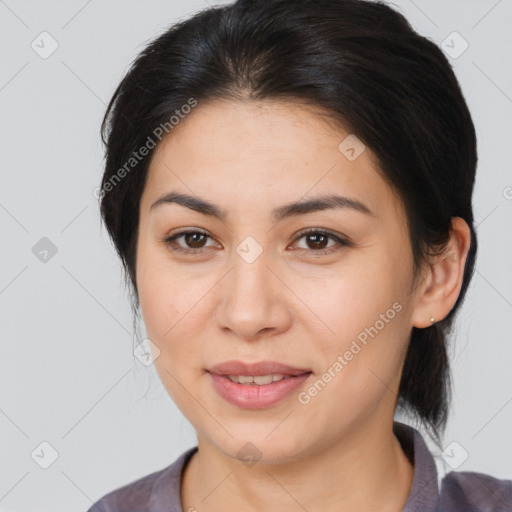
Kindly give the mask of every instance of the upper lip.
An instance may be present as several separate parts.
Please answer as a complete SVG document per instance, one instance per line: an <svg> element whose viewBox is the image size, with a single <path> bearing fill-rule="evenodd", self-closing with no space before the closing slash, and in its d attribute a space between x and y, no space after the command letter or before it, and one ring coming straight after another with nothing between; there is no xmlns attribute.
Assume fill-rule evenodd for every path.
<svg viewBox="0 0 512 512"><path fill-rule="evenodd" d="M294 367L274 361L262 361L251 363L246 363L241 361L233 360L231 361L226 361L211 367L208 371L211 373L219 375L244 376L249 376L280 375L286 375L295 376L311 372L310 369Z"/></svg>

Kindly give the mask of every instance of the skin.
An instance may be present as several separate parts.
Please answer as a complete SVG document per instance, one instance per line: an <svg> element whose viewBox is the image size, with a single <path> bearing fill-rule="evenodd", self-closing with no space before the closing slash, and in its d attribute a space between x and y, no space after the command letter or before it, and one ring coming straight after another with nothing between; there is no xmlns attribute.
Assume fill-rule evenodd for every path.
<svg viewBox="0 0 512 512"><path fill-rule="evenodd" d="M147 334L161 352L155 361L157 371L170 396L196 430L199 449L184 470L181 489L183 510L218 511L225 510L314 511L399 511L406 503L414 472L392 430L400 376L412 327L428 327L432 316L438 321L448 313L459 295L470 236L464 220L455 218L448 248L414 278L406 218L399 198L378 173L375 157L368 148L353 162L337 149L349 132L331 124L306 105L284 101L238 102L202 102L156 147L141 200L137 249L137 289ZM314 372L298 392L307 390L350 346L360 332L373 325L397 301L402 308L307 405L299 402L297 391L274 406L258 410L245 410L230 404L216 393L206 369L225 360L251 361L274 360ZM349 208L325 209L274 222L269 211L287 203L334 193L358 200L370 208L372 216ZM227 211L226 219L220 220L173 203L150 208L157 199L171 191L198 196ZM189 229L207 231L208 237L181 237L173 242L175 248L202 249L202 254L182 254L165 243L167 236ZM250 264L235 251L248 235L255 239L263 252ZM305 228L319 228L350 239L350 246L339 245L334 239L299 236ZM250 468L237 458L238 451L250 441L261 452L261 459ZM321 249L333 250L329 255L317 255Z"/></svg>

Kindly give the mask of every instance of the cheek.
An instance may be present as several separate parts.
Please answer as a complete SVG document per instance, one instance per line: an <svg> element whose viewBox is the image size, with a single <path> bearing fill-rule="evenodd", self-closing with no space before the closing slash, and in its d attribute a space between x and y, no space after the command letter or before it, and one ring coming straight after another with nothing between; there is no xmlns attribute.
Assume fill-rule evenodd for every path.
<svg viewBox="0 0 512 512"><path fill-rule="evenodd" d="M173 331L174 326L183 312L182 306L179 302L183 297L182 293L177 293L177 285L173 280L168 268L163 265L158 250L143 238L139 242L137 257L137 285L141 312L148 336L158 347L162 353L160 359L168 348L164 341Z"/></svg>
<svg viewBox="0 0 512 512"><path fill-rule="evenodd" d="M198 370L203 357L202 350L200 326L204 327L204 319L197 318L201 313L201 304L193 286L185 287L183 281L176 281L175 276L169 270L157 265L148 265L138 280L138 286L141 311L148 337L158 348L159 352L154 362L155 368L166 390L179 409L189 418L195 418L198 413L191 402L188 390L195 388L195 380L202 374Z"/></svg>
<svg viewBox="0 0 512 512"><path fill-rule="evenodd" d="M160 280L152 269L142 275L138 281L138 287L141 311L146 328L149 335L154 337L158 340L162 340L167 330L172 327L171 320L179 314L179 304L176 304L175 300L179 295L171 293L175 287L169 285L164 276L160 275Z"/></svg>
<svg viewBox="0 0 512 512"><path fill-rule="evenodd" d="M323 327L317 329L312 338L316 340L315 353L320 356L320 379L328 382L324 390L322 382L317 386L324 397L318 400L311 395L311 401L319 405L325 401L343 406L343 410L352 413L370 408L382 397L397 375L407 346L409 315L407 301L407 287L408 281L407 266L397 267L395 272L388 270L393 267L391 260L382 254L372 261L366 260L364 265L351 265L350 270L336 278L327 278L315 286L307 284L304 292L308 302L321 319Z"/></svg>
<svg viewBox="0 0 512 512"><path fill-rule="evenodd" d="M179 321L192 306L193 296L193 286L188 282L179 279L180 273L170 265L165 253L147 235L139 241L137 257L137 285L141 312L149 337L154 337L156 342L160 343L174 332Z"/></svg>
<svg viewBox="0 0 512 512"><path fill-rule="evenodd" d="M141 250L141 270L137 280L141 312L148 336L159 348L160 354L155 363L157 367L165 368L173 375L178 376L201 367L203 358L205 331L211 318L210 305L208 299L208 293L213 284L210 279L202 279L197 276L184 276L182 271L170 265L163 255L154 252L151 259ZM164 373L159 372L164 382L169 380Z"/></svg>
<svg viewBox="0 0 512 512"><path fill-rule="evenodd" d="M183 285L167 279L161 274L152 276L148 275L139 290L141 312L148 335L159 347L162 352L173 352L173 356L179 356L179 352L186 347L192 348L196 327L198 322L205 322L198 319L201 309L199 297L190 288L186 291L183 290ZM192 338L192 343L184 342Z"/></svg>
<svg viewBox="0 0 512 512"><path fill-rule="evenodd" d="M344 428L371 413L382 403L388 403L390 411L394 406L396 385L407 342L408 313L404 299L397 290L393 290L390 283L382 282L383 286L376 289L374 281L367 281L365 286L358 286L362 283L354 276L354 281L348 279L339 283L336 289L326 288L323 294L318 294L318 307L323 320L335 334L324 330L324 336L314 336L316 346L308 348L318 363L316 379L312 384L299 398L299 403L304 406L303 412L311 419L311 430L317 428L325 433L335 435L340 428ZM330 412L326 417L325 408Z"/></svg>
<svg viewBox="0 0 512 512"><path fill-rule="evenodd" d="M389 312L385 319L399 317L395 314L397 306L393 310L393 304L397 302L403 305L405 298L404 292L405 288L400 285L397 273L389 272L385 267L380 269L375 265L365 265L365 268L357 268L351 265L350 269L335 276L331 275L314 282L304 279L301 288L303 300L323 323L326 331L325 338L329 345L335 345L341 340L348 340L378 322L382 314Z"/></svg>

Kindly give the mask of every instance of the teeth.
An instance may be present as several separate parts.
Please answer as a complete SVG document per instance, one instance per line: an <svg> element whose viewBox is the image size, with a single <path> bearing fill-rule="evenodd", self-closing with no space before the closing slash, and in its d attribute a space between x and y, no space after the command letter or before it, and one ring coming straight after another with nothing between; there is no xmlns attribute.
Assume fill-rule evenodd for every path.
<svg viewBox="0 0 512 512"><path fill-rule="evenodd" d="M273 382L273 375L269 375L265 376L254 376L254 383L258 385L262 385L269 384Z"/></svg>
<svg viewBox="0 0 512 512"><path fill-rule="evenodd" d="M282 380L288 378L280 374L270 374L272 375L258 376L227 376L233 382L243 384L248 384L265 385Z"/></svg>

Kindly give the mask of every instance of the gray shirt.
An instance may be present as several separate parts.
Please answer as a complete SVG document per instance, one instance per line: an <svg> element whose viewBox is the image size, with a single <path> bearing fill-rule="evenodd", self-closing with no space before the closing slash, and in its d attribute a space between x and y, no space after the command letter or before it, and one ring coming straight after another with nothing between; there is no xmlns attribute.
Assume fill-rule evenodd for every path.
<svg viewBox="0 0 512 512"><path fill-rule="evenodd" d="M410 426L395 421L393 430L401 445L404 452L414 466L413 481L406 504L402 512L512 512L512 480L501 480L484 474L473 472L450 472L443 478L439 490L437 469L434 459L420 433ZM180 497L180 487L182 471L191 457L197 450L197 445L183 453L177 460L167 467L137 480L107 494L93 505L87 512L183 512Z"/></svg>

